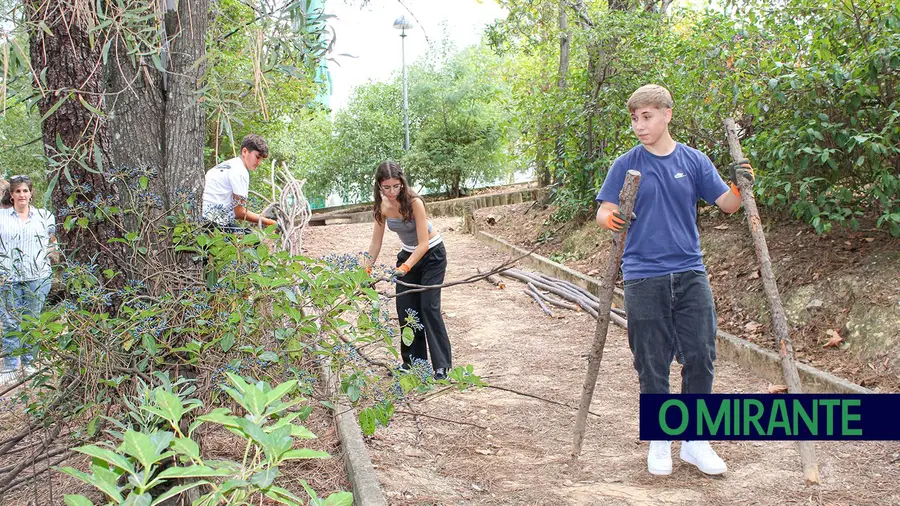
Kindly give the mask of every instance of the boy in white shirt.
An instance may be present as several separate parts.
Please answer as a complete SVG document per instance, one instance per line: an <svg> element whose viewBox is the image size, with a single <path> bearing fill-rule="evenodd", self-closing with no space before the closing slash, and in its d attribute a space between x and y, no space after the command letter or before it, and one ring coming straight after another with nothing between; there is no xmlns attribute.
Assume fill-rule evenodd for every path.
<svg viewBox="0 0 900 506"><path fill-rule="evenodd" d="M255 213L246 208L249 192L249 172L257 169L263 159L269 155L266 141L260 135L250 134L243 138L239 156L221 163L207 171L204 186L202 216L207 225L228 232L244 231L234 221L241 220L256 224L260 223L264 226L276 225L275 221Z"/></svg>

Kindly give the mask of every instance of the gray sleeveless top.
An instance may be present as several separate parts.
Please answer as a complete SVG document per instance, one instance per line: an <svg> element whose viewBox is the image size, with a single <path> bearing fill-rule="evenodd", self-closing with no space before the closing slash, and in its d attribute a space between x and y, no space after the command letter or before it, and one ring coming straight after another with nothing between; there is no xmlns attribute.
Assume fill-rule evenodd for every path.
<svg viewBox="0 0 900 506"><path fill-rule="evenodd" d="M388 229L398 234L402 244L403 249L407 251L412 252L418 244L418 239L416 229L415 219L406 222L401 218L393 218L387 217L386 224ZM441 237L439 235L429 241L429 248L441 242ZM427 228L429 235L432 231L432 224L428 221Z"/></svg>

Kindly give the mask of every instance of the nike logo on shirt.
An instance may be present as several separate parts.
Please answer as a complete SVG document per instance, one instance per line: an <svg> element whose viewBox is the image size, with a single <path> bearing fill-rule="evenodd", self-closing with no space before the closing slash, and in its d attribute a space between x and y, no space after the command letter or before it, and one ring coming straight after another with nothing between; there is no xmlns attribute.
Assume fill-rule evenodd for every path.
<svg viewBox="0 0 900 506"><path fill-rule="evenodd" d="M685 174L681 172L674 174L674 178L677 179L685 177Z"/></svg>

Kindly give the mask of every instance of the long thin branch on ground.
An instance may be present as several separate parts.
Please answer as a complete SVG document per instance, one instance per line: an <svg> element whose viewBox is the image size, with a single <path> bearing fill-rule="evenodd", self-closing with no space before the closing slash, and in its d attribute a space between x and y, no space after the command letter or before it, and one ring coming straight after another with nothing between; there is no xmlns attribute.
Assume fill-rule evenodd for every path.
<svg viewBox="0 0 900 506"><path fill-rule="evenodd" d="M535 287L533 283L529 282L528 285L536 295L537 294L541 299L555 306L560 307L574 311L579 312L581 311L581 307L550 297L547 295L542 293Z"/></svg>
<svg viewBox="0 0 900 506"><path fill-rule="evenodd" d="M494 276L490 275L485 278L485 280L498 287L504 290L505 286L505 283L499 279ZM480 268L476 268L476 272L479 274L483 274Z"/></svg>
<svg viewBox="0 0 900 506"><path fill-rule="evenodd" d="M18 464L12 470L5 474L0 482L0 494L5 493L13 484L15 479L23 470L34 462L33 459L24 459ZM36 454L44 453L56 439L60 432L62 427L62 424L57 424L53 429Z"/></svg>
<svg viewBox="0 0 900 506"><path fill-rule="evenodd" d="M474 423L456 420L449 419L412 411L407 411L395 410L394 413L403 414L414 416L418 416L437 420L456 424L465 425L476 427L485 430L488 428Z"/></svg>
<svg viewBox="0 0 900 506"><path fill-rule="evenodd" d="M4 493L12 492L18 489L22 486L30 482L38 476L60 464L72 456L73 452L67 452L67 453L53 461L40 468L35 470L31 475L25 476L18 479L11 483Z"/></svg>
<svg viewBox="0 0 900 506"><path fill-rule="evenodd" d="M508 392L538 400L567 408L578 411L577 407L564 403L532 394L505 387L502 387L494 385L485 385L485 388L490 388ZM598 417L602 416L601 415L592 411L588 411L588 413Z"/></svg>
<svg viewBox="0 0 900 506"><path fill-rule="evenodd" d="M52 449L40 454L38 454L27 460L31 464L36 464L46 459L54 457L58 455L69 451L71 447L68 446L58 447L59 448ZM6 473L14 469L19 465L15 464L0 468L0 474ZM40 442L29 447L30 448L44 445Z"/></svg>

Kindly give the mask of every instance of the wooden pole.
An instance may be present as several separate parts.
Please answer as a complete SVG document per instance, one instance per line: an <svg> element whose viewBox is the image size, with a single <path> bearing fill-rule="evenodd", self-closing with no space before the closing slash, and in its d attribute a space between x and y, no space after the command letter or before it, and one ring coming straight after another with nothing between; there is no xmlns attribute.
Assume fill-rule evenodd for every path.
<svg viewBox="0 0 900 506"><path fill-rule="evenodd" d="M617 233L615 254L610 256L609 261L598 296L599 300L599 307L594 338L588 359L588 368L583 387L580 406L576 419L572 452L573 457L579 456L582 448L585 432L587 416L590 406L601 363L610 320L610 313L615 285L619 272L620 264L624 249L627 230ZM629 225L634 207L635 198L640 182L641 174L634 170L629 170L626 175L624 184L619 196L620 208L621 213Z"/></svg>
<svg viewBox="0 0 900 506"><path fill-rule="evenodd" d="M794 359L792 345L788 332L787 321L776 283L766 240L753 193L752 182L739 177L737 184L740 190L742 203L747 216L750 232L754 242L757 259L760 267L762 281L771 309L773 327L778 346L784 378L790 394L802 393L802 388ZM804 477L807 484L817 484L820 480L814 443L810 441L799 441L799 449ZM745 159L738 139L734 120L728 117L725 121L726 135L731 155L735 162Z"/></svg>

